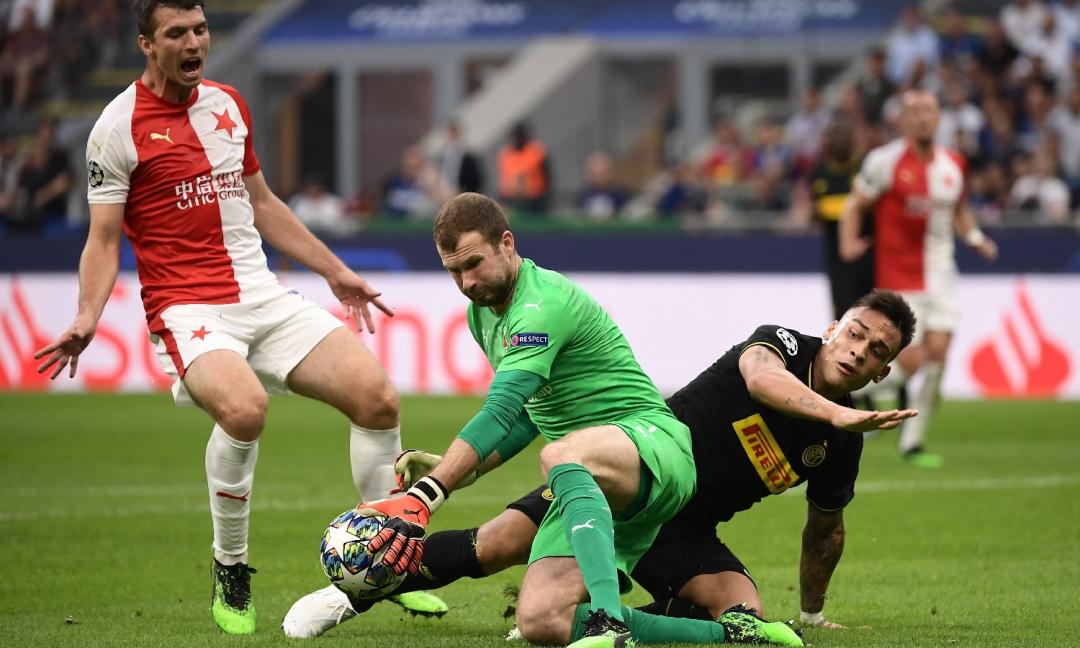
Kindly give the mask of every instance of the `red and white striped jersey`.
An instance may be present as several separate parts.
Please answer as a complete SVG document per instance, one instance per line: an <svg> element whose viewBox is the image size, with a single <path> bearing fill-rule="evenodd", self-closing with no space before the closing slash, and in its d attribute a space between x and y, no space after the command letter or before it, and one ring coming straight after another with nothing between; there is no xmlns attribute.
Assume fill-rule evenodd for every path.
<svg viewBox="0 0 1080 648"><path fill-rule="evenodd" d="M285 291L268 267L260 235L254 225L254 213L243 178L261 169L253 148L250 113L245 102L234 88L204 80L183 105L164 101L137 80L106 107L90 134L87 150L88 200L91 204L125 204L124 230L134 249L145 311L151 332L161 333L160 312L174 304L221 304L260 301Z"/></svg>
<svg viewBox="0 0 1080 648"><path fill-rule="evenodd" d="M879 288L906 291L922 291L957 272L954 254L954 215L959 201L964 200L966 164L960 153L936 146L931 160L921 159L906 140L898 139L873 150L868 154L854 183L855 188L867 197L877 200L875 211L875 285Z"/></svg>

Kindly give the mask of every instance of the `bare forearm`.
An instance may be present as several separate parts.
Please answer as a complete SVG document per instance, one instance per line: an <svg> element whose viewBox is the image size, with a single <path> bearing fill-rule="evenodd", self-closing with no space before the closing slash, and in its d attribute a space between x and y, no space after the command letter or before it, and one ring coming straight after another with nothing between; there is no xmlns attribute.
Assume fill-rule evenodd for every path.
<svg viewBox="0 0 1080 648"><path fill-rule="evenodd" d="M467 443L460 439L455 439L447 451L439 465L431 472L431 476L438 480L441 484L449 490L453 490L462 479L476 471L479 466L479 458L474 449ZM488 466L489 471L493 466Z"/></svg>
<svg viewBox="0 0 1080 648"><path fill-rule="evenodd" d="M258 230L265 240L278 250L313 271L325 277L348 269L331 250L308 230L304 225L278 197L271 195L255 206L256 214L255 222Z"/></svg>
<svg viewBox="0 0 1080 648"><path fill-rule="evenodd" d="M957 235L962 238L966 237L972 231L978 229L978 224L971 210L966 205L962 204L956 210L954 216L954 229Z"/></svg>
<svg viewBox="0 0 1080 648"><path fill-rule="evenodd" d="M118 275L119 263L119 241L101 241L91 238L87 243L81 255L79 268L80 290L78 308L78 317L87 318L94 324L98 321L110 295Z"/></svg>
<svg viewBox="0 0 1080 648"><path fill-rule="evenodd" d="M830 423L839 406L810 389L786 370L779 369L757 373L746 385L753 399L772 409L784 414L800 418ZM762 348L761 352L769 353ZM754 353L753 349L746 353Z"/></svg>
<svg viewBox="0 0 1080 648"><path fill-rule="evenodd" d="M800 598L802 611L811 613L820 612L823 608L827 589L833 573L842 555L844 544L844 531L842 526L830 533L823 535L815 534L809 529L804 529L800 565Z"/></svg>

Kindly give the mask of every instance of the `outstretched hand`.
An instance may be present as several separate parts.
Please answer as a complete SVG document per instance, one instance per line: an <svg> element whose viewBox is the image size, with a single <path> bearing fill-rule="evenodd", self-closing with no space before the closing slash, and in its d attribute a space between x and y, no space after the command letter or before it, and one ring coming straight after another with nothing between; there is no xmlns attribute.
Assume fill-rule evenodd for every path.
<svg viewBox="0 0 1080 648"><path fill-rule="evenodd" d="M916 416L919 412L914 409L876 411L870 410L860 410L849 408L842 408L838 414L834 417L831 423L835 428L856 433L863 433L879 429L887 430L896 428L906 419Z"/></svg>
<svg viewBox="0 0 1080 648"><path fill-rule="evenodd" d="M375 329L369 305L373 305L388 316L394 317L393 311L383 303L380 298L381 294L368 285L364 279L350 270L343 270L339 274L326 278L331 290L345 309L348 316L354 319L359 329L374 333Z"/></svg>
<svg viewBox="0 0 1080 648"><path fill-rule="evenodd" d="M55 380L65 367L70 367L69 377L74 378L76 374L79 356L92 340L97 327L92 323L80 318L76 318L75 322L53 342L37 351L33 357L36 361L48 355L48 359L37 368L38 373L43 373L55 365L49 379Z"/></svg>

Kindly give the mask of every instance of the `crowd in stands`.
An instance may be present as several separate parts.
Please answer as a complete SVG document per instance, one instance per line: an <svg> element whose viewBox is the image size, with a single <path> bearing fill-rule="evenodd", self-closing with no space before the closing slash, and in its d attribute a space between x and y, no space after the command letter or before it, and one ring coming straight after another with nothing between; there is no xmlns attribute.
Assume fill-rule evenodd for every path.
<svg viewBox="0 0 1080 648"><path fill-rule="evenodd" d="M56 143L57 120L49 116L45 101L70 98L93 70L115 57L130 28L127 7L121 0L0 0L0 166L0 232L27 232L61 230L68 227L69 201L74 178L70 162L70 152Z"/></svg>
<svg viewBox="0 0 1080 648"><path fill-rule="evenodd" d="M618 162L601 150L589 155L577 195L553 195L553 160L525 122L514 127L497 156L493 177L485 177L485 166L464 145L460 125L450 124L435 152L412 146L403 152L395 172L370 196L342 199L329 192L327 179L310 175L290 204L308 224L330 233L348 235L374 214L389 220L429 219L444 200L460 191L482 191L497 196L514 212L573 214L586 221L652 218L718 224L727 222L806 225L812 220L808 177L821 156L822 137L831 122L839 118L852 126L856 157L896 136L901 93L910 88L929 89L939 96L943 112L937 141L962 152L969 163L968 198L982 223L1050 224L1075 223L1080 209L1080 0L1011 0L994 17L970 18L949 7L927 19L914 4L903 11L896 27L860 60L857 70L824 87L805 90L793 112L769 114L741 112L717 117L711 138L681 158L666 161L666 171L647 186L627 186L619 181ZM5 118L0 134L0 230L41 230L63 221L73 177L67 158L54 145L55 122L40 118L43 99L67 96L98 65L114 57L131 30L122 0L0 0L0 112ZM39 128L25 127L27 114Z"/></svg>

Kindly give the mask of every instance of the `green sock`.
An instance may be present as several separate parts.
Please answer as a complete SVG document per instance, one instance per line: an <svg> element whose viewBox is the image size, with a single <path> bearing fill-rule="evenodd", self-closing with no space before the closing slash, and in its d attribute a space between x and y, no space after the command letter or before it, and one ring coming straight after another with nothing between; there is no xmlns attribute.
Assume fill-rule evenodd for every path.
<svg viewBox="0 0 1080 648"><path fill-rule="evenodd" d="M611 512L604 496L590 472L583 465L567 463L554 466L549 472L548 481L558 504L564 531L576 558L591 601L591 609L604 609L611 618L622 620L620 593L614 550L614 533Z"/></svg>
<svg viewBox="0 0 1080 648"><path fill-rule="evenodd" d="M722 643L726 640L723 626L718 622L693 619L668 617L650 614L623 606L622 611L623 618L636 642L643 644L654 643L689 643L693 644L714 643ZM584 625L590 610L587 604L580 604L576 610L572 629L571 643L583 637Z"/></svg>

